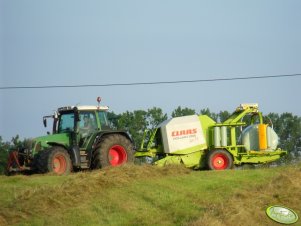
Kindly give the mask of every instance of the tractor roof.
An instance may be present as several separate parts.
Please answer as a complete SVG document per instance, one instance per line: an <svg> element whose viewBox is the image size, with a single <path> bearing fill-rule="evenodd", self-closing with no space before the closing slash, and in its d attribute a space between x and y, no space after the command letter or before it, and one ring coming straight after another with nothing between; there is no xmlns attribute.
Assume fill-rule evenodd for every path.
<svg viewBox="0 0 301 226"><path fill-rule="evenodd" d="M67 106L58 108L58 109L59 112L64 111L69 111L74 109L74 107L78 107L76 108L80 111L99 110L107 110L110 108L107 106L92 106L94 105L89 106L83 105L85 106Z"/></svg>

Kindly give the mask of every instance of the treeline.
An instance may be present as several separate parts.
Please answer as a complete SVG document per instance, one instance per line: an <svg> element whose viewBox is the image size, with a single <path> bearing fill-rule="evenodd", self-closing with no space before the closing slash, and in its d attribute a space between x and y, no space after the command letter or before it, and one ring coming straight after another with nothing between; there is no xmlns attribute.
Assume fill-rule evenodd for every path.
<svg viewBox="0 0 301 226"><path fill-rule="evenodd" d="M154 128L164 120L168 119L168 115L163 112L161 108L154 107L147 110L139 110L129 111L119 114L112 112L109 113L112 128L125 130L129 132L135 142L136 147L139 148L142 141L144 132L146 129L150 130ZM281 160L291 162L301 158L301 117L288 113L276 114L278 113L270 113L264 117L265 123L269 123L278 135L280 140L280 148L290 151L288 155ZM6 165L8 150L18 148L24 146L28 146L31 140L29 139L20 140L18 134L9 141L4 141L0 135L0 173L3 172ZM218 113L211 112L208 108L197 111L190 108L183 108L179 106L171 113L171 117L176 117L197 114L203 114L207 115L216 121L222 122L228 118L231 113L227 111L221 111Z"/></svg>

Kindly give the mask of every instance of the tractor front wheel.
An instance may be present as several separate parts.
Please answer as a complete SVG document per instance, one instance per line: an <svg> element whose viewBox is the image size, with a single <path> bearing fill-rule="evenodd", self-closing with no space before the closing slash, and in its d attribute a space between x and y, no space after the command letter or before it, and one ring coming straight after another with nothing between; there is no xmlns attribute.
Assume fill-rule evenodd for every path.
<svg viewBox="0 0 301 226"><path fill-rule="evenodd" d="M231 169L233 166L233 160L231 155L228 151L224 150L211 150L213 151L209 151L207 157L207 163L208 169L213 170L222 170Z"/></svg>
<svg viewBox="0 0 301 226"><path fill-rule="evenodd" d="M60 147L53 147L49 149L41 152L38 157L37 160L37 165L36 167L39 173L47 173L49 172L54 173L58 175L65 175L70 173L71 171L72 166L70 156L66 150L64 148Z"/></svg>
<svg viewBox="0 0 301 226"><path fill-rule="evenodd" d="M108 166L119 166L129 162L133 162L134 160L134 151L132 142L127 138L124 136L120 134L112 134L107 136L106 136L100 141L95 150L93 156L92 168L97 169Z"/></svg>

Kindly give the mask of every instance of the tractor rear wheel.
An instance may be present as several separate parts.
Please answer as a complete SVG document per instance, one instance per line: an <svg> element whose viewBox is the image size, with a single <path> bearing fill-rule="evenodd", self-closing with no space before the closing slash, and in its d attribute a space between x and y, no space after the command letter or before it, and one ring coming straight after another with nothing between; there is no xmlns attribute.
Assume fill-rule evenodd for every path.
<svg viewBox="0 0 301 226"><path fill-rule="evenodd" d="M71 171L72 166L70 156L66 150L64 148L60 147L53 147L41 152L37 158L37 163L36 167L39 173L47 173L49 172L54 173L58 175L65 175L70 173Z"/></svg>
<svg viewBox="0 0 301 226"><path fill-rule="evenodd" d="M208 152L207 159L207 163L208 169L213 170L222 170L231 169L233 166L233 160L231 155L228 151L220 149L216 150L213 150Z"/></svg>
<svg viewBox="0 0 301 226"><path fill-rule="evenodd" d="M105 136L99 143L96 148L93 155L92 168L97 169L108 166L119 166L129 162L133 162L134 160L134 151L132 142L127 138L124 136L120 134L113 134L111 135Z"/></svg>

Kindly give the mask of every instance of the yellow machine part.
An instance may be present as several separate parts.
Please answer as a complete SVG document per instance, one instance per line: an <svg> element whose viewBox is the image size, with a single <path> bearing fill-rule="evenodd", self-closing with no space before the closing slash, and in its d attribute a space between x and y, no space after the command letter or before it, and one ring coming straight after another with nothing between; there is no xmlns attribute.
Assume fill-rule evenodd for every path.
<svg viewBox="0 0 301 226"><path fill-rule="evenodd" d="M266 150L267 148L267 124L259 124L258 127L258 132L259 146L259 150Z"/></svg>

